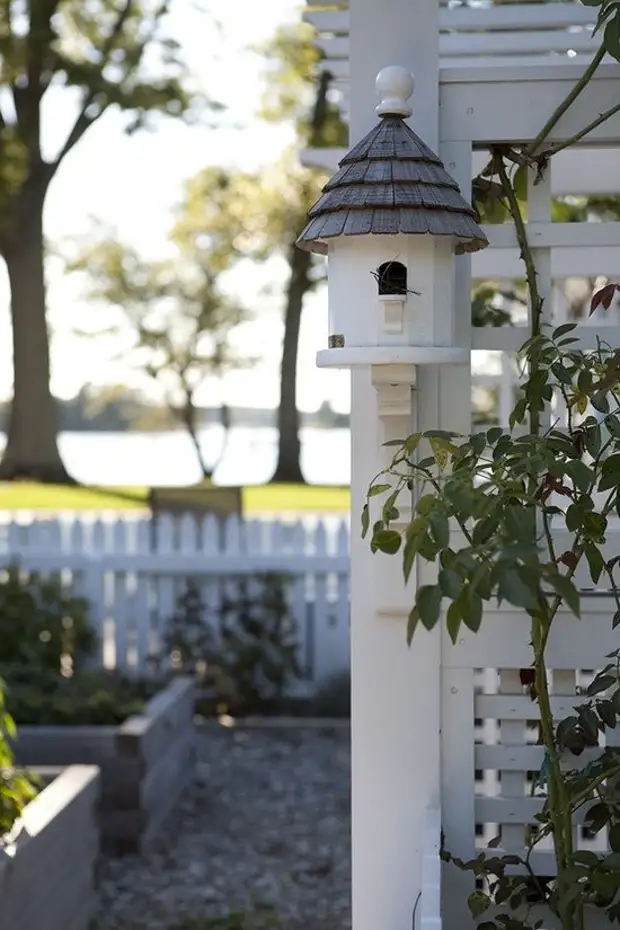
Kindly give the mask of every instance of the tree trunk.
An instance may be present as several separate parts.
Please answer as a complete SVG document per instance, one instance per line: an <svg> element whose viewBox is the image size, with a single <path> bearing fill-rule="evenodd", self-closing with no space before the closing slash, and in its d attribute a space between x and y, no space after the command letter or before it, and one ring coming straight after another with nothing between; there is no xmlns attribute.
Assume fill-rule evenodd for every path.
<svg viewBox="0 0 620 930"><path fill-rule="evenodd" d="M278 455L276 469L271 481L285 483L305 483L301 465L300 421L296 397L296 382L299 338L303 299L312 286L310 274L312 266L312 255L296 248L297 234L291 246L289 261L291 271L284 317L284 332L281 365L280 388L280 399L278 411ZM323 72L319 78L316 97L310 123L309 144L313 146L320 145L322 133L328 116L327 97L331 77L328 72Z"/></svg>
<svg viewBox="0 0 620 930"><path fill-rule="evenodd" d="M50 358L46 311L46 294L44 268L44 248L42 222L44 193L34 197L25 198L10 236L4 244L3 255L7 266L11 293L11 309L14 373L13 397L8 424L6 449L0 464L0 479L9 480L20 479L62 484L73 483L62 462L57 443L57 407L50 388Z"/></svg>
<svg viewBox="0 0 620 930"><path fill-rule="evenodd" d="M299 338L303 299L311 284L309 274L311 266L311 254L298 249L293 245L290 256L291 273L284 318L284 331L280 375L280 397L277 420L278 432L278 455L276 468L271 481L282 483L306 483L301 468L300 418L297 403L296 382Z"/></svg>
<svg viewBox="0 0 620 930"><path fill-rule="evenodd" d="M226 405L221 405L220 416L220 421L224 431L224 439L220 453L211 467L208 465L202 452L199 440L196 419L196 408L191 397L188 396L180 413L180 417L192 441L201 470L203 480L210 481L224 456L228 441L230 425L230 412Z"/></svg>
<svg viewBox="0 0 620 930"><path fill-rule="evenodd" d="M188 433L193 444L201 471L203 480L210 481L212 477L214 469L209 467L203 455L199 440L196 419L196 410L191 396L186 396L185 402L180 415L183 423Z"/></svg>

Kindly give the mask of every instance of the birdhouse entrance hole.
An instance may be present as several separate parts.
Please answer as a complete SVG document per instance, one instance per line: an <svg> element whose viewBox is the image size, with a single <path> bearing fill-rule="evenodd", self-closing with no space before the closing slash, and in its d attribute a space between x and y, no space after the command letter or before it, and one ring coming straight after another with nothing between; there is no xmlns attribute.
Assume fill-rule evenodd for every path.
<svg viewBox="0 0 620 930"><path fill-rule="evenodd" d="M407 269L403 264L397 261L390 261L380 265L377 271L378 288L379 296L403 296L407 294Z"/></svg>

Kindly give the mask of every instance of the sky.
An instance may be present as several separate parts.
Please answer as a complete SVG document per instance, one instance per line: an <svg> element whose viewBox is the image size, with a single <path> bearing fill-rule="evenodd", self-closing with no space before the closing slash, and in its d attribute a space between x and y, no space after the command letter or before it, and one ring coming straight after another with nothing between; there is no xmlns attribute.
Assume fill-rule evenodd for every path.
<svg viewBox="0 0 620 930"><path fill-rule="evenodd" d="M197 13L191 0L177 0L171 28L183 47L185 59L201 89L228 107L217 128L186 126L171 120L159 120L156 130L129 137L122 132L123 119L114 113L103 117L66 158L50 189L44 220L46 237L65 251L90 232L96 220L113 229L121 241L133 246L147 258L162 254L171 211L181 196L184 181L206 166L215 164L253 170L274 160L292 139L291 126L267 126L255 117L263 87L263 61L250 47L270 37L279 25L299 18L302 5L298 0L203 0L220 26L219 30L208 15ZM79 277L65 274L59 261L51 261L48 268L49 316L52 332L52 388L57 397L70 398L85 384L126 383L143 387L145 383L119 359L119 344L104 336L86 339L76 336L76 329L92 328L98 314L105 327L108 310L87 304ZM240 347L253 355L260 344L263 355L261 363L250 370L228 375L224 384L207 382L198 399L201 404L214 405L224 401L230 405L272 407L278 404L282 308L277 295L268 302L259 292L283 271L277 263L269 263L267 271L257 267L230 278L230 286L256 313L256 320L246 325L237 338ZM318 371L315 366L315 352L327 343L327 303L325 290L307 298L300 341L298 400L301 410L315 410L326 399L339 411L349 410L349 379L346 372ZM74 115L73 102L61 91L43 112L43 144L48 156L56 151ZM0 286L0 397L10 397L12 375L7 283L3 270Z"/></svg>

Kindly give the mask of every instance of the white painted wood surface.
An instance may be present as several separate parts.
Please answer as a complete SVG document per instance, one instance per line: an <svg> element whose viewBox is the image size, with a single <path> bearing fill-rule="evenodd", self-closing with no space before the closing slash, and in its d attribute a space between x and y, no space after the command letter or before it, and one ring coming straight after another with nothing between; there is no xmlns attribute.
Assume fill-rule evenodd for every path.
<svg viewBox="0 0 620 930"><path fill-rule="evenodd" d="M393 622L387 611L407 609L412 597L403 587L397 560L370 553L367 542L354 533L351 540L352 798L352 891L353 925L358 930L410 927L424 874L428 874L427 808L439 809L439 636L419 640L414 650L404 648L405 624ZM388 0L379 4L372 0L357 0L351 11L351 133L358 140L374 125L374 83L377 73L386 65L416 61L416 97L426 104L415 109L414 128L435 151L438 145L438 56L436 43L427 39L438 32L436 0ZM386 386L375 389L368 369L353 372L351 427L352 461L352 508L356 516L361 511L370 479L386 463L389 453L381 443L412 431L412 414L392 408ZM371 304L361 306L349 301L350 318L378 311L376 293ZM424 907L425 924L431 918L429 897ZM369 274L362 255L357 274ZM435 690L428 684L432 669L436 669ZM402 29L385 28L387 22L399 23ZM424 745L425 761L420 765L420 747Z"/></svg>
<svg viewBox="0 0 620 930"><path fill-rule="evenodd" d="M498 7L449 8L444 5L440 11L439 28L439 45L440 67L452 67L460 60L471 61L483 66L488 62L497 61L500 65L505 57L509 57L517 67L541 61L553 63L557 60L574 60L580 63L597 49L598 41L592 34L596 18L591 10L576 3L538 4L512 4ZM324 66L333 76L346 80L349 76L350 41L349 37L350 15L346 4L339 4L331 9L309 10L304 14L304 19L315 27L318 33L317 45L325 56Z"/></svg>
<svg viewBox="0 0 620 930"><path fill-rule="evenodd" d="M536 708L521 685L519 670L532 662L528 619L520 612L504 607L487 611L483 636L463 632L453 647L444 630L436 636L420 633L407 653L403 631L413 598L403 587L398 561L371 556L355 534L352 539L353 775L353 920L355 930L409 927L413 904L421 891L418 926L462 930L470 926L465 903L470 879L450 867L443 869L440 914L429 812L442 823L449 851L468 859L501 831L503 849L522 852L526 825L543 804L540 796L527 796L545 757L536 742ZM354 0L349 11L344 3L306 14L320 31L319 43L351 127L352 142L371 128L374 73L389 63L411 66L418 80L412 125L443 160L466 194L490 144L530 142L579 77L596 46L588 33L593 11L578 4L512 4L486 9L441 9L429 2ZM543 186L530 183L528 238L535 248L547 322L556 325L567 320L567 279L620 275L620 226L615 223L551 223L551 196L620 193L620 115L588 137L588 146L560 154ZM436 314L452 314L455 345L470 353L475 366L484 352L488 370L471 378L468 365L418 366L410 428L448 428L469 432L471 381L500 387L500 424L507 425L515 379L513 356L527 334L519 325L471 330L469 279L493 279L507 288L523 273L514 232L509 225L487 227L491 248L456 263L454 307L435 307ZM548 645L553 707L559 716L567 713L577 698L577 691L618 642L609 622L616 608L607 591L583 597L582 620L563 613ZM352 398L353 510L357 519L369 479L382 465L381 441L405 433L364 370L354 373ZM551 140L565 140L617 100L620 66L606 61L589 87L553 131ZM582 320L576 333L583 347L595 348L598 337L620 345L620 321L614 312L604 319ZM547 841L531 860L539 874L553 873L551 848ZM313 151L305 152L304 162L332 168L340 154ZM358 300L340 306L355 341ZM603 848L605 835L589 840L576 825L576 841L581 848ZM615 525L606 542L609 557L620 550L620 533ZM433 580L433 567L417 566L416 584ZM354 258L344 278L363 274L363 246L357 271ZM584 589L593 587L582 567L575 578ZM358 320L368 323L365 296ZM556 546L567 544L562 533L556 532ZM398 22L398 30L384 28L387 21Z"/></svg>

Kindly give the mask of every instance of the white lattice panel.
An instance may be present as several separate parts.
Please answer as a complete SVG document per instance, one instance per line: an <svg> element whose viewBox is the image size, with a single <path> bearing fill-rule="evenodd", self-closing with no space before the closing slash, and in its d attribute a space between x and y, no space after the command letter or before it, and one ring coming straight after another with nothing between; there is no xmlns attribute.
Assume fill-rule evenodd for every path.
<svg viewBox="0 0 620 930"><path fill-rule="evenodd" d="M531 664L529 617L517 610L504 607L486 613L482 636L464 630L454 646L444 631L442 647L442 701L445 721L450 716L453 722L444 733L442 765L443 809L449 811L452 819L445 818L446 846L453 854L468 858L500 836L499 852L525 854L527 831L535 827L534 815L543 807L545 794L537 782L545 756L538 735L539 709L521 683L519 670ZM605 662L604 655L620 646L620 632L611 629L611 618L616 609L612 598L605 596L582 597L582 620L565 612L557 617L548 645L549 682L553 712L557 722L570 714L575 704L584 702L580 691ZM542 839L530 861L539 876L555 873L550 840ZM604 851L607 842L604 829L593 838L580 824L584 812L575 821L576 848ZM595 758L596 750L587 750L579 757L567 755L565 764L578 768ZM450 869L450 884L459 880Z"/></svg>

